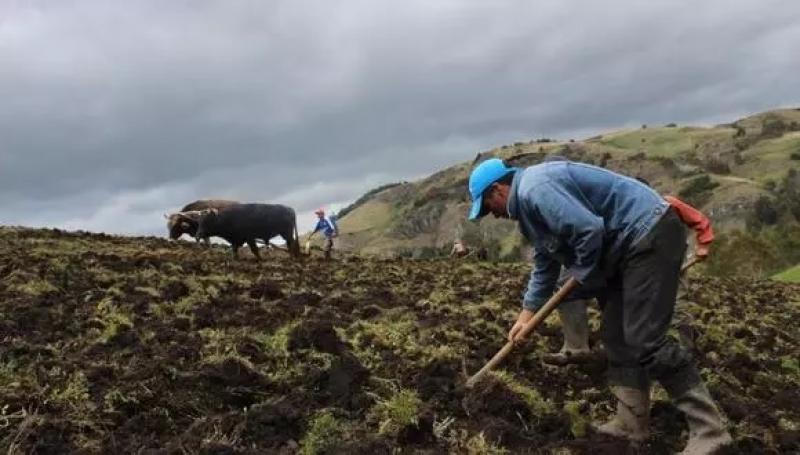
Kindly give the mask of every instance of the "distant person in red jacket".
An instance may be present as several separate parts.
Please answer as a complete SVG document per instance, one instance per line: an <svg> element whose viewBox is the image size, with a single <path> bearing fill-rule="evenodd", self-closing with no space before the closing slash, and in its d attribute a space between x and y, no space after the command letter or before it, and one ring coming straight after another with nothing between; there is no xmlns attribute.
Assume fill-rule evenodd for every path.
<svg viewBox="0 0 800 455"><path fill-rule="evenodd" d="M597 292L597 290L579 288L571 293L558 307L564 338L563 346L559 352L543 355L543 362L555 365L562 365L585 362L592 356L588 341L589 335L587 305ZM701 212L687 203L673 196L663 196L684 224L695 231L695 244L694 255L701 261L707 259L714 236L710 220ZM559 281L561 285L566 281L567 277L563 269ZM683 300L682 296L683 292L679 290L678 301ZM643 183L648 183L640 178Z"/></svg>

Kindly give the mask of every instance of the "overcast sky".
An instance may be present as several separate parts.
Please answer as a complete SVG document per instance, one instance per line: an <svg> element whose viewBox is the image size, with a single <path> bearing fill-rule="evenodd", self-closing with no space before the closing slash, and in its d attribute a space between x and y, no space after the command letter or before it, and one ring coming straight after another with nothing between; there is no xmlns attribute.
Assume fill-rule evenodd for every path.
<svg viewBox="0 0 800 455"><path fill-rule="evenodd" d="M493 146L540 137L582 138L600 131L645 123L713 124L771 108L800 105L800 1L594 1L405 0L399 1L278 1L0 0L0 224L51 226L129 234L166 234L162 214L198 198L214 197L289 204L298 210L301 232L309 226L316 206L339 208L379 184L421 177Z"/></svg>

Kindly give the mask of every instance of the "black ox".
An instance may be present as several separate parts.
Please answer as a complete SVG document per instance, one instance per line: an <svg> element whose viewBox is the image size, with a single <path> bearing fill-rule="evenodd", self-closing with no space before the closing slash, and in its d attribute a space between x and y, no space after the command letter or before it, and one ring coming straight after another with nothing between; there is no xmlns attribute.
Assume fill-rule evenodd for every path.
<svg viewBox="0 0 800 455"><path fill-rule="evenodd" d="M202 239L206 245L210 245L208 237L203 238L196 235L198 230L199 220L203 214L202 210L213 209L220 209L232 206L239 203L235 201L214 199L208 199L206 200L198 200L184 206L179 212L168 215L164 215L167 220L167 226L169 237L174 240L176 240L185 234L195 238L199 243Z"/></svg>
<svg viewBox="0 0 800 455"><path fill-rule="evenodd" d="M297 231L295 211L291 208L283 205L249 203L251 204L238 204L223 208L205 210L200 212L196 237L200 239L214 236L223 238L230 243L234 257L238 257L238 250L243 244L247 244L257 259L261 259L256 240L261 240L268 244L270 239L276 236L282 237L286 243L289 251L295 257L300 257L299 237Z"/></svg>

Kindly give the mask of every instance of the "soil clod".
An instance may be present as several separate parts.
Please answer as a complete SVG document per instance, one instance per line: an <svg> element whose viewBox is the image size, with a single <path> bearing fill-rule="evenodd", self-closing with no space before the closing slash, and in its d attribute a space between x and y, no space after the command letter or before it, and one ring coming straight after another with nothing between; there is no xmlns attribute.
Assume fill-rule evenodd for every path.
<svg viewBox="0 0 800 455"><path fill-rule="evenodd" d="M341 353L346 347L339 337L334 328L331 322L319 319L310 319L301 323L293 329L289 336L288 348L291 350L312 348L324 352L335 354Z"/></svg>
<svg viewBox="0 0 800 455"><path fill-rule="evenodd" d="M263 280L254 285L250 290L249 294L251 298L257 299L274 300L285 297L280 285L276 282L271 280Z"/></svg>

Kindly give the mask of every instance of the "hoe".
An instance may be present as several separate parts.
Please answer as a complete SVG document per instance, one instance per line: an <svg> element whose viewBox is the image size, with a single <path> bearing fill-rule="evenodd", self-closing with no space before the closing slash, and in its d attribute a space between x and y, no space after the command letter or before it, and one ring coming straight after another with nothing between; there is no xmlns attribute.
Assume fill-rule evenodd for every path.
<svg viewBox="0 0 800 455"><path fill-rule="evenodd" d="M520 336L524 338L538 326L541 322L545 320L573 289L580 285L574 278L570 278L534 315L533 317L520 332ZM467 388L471 388L481 380L487 373L498 365L512 351L515 346L514 342L508 341L478 372L468 379L466 384ZM681 274L700 261L698 257L694 257L681 267Z"/></svg>

